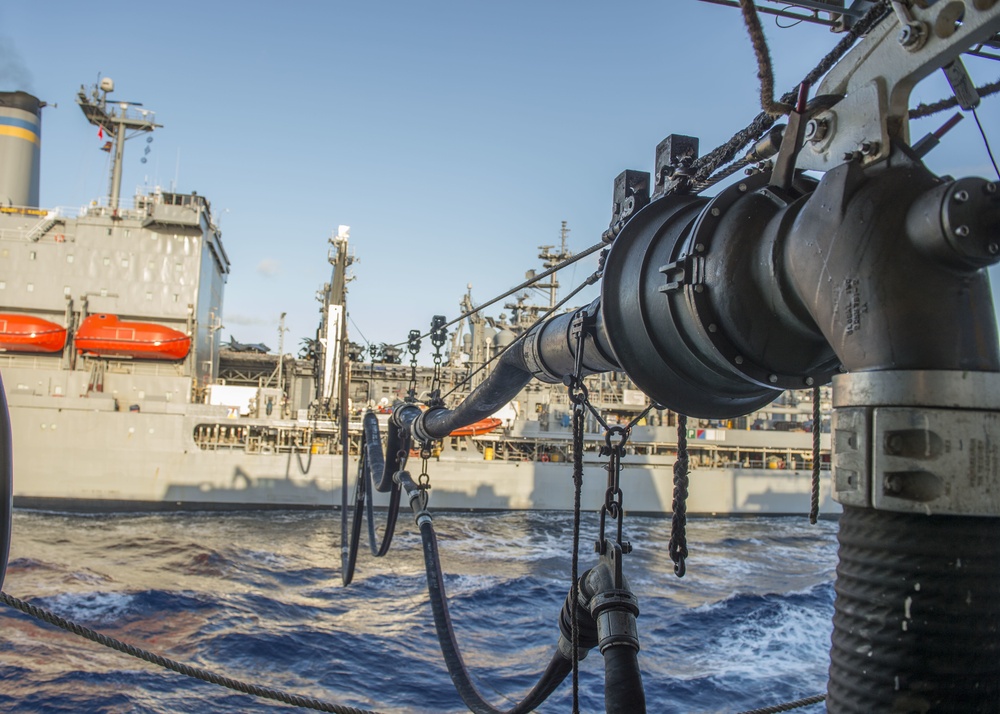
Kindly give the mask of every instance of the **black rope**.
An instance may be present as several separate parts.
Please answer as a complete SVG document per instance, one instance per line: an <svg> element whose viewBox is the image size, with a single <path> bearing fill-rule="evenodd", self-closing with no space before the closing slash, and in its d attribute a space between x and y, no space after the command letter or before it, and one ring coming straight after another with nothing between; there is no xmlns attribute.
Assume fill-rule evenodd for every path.
<svg viewBox="0 0 1000 714"><path fill-rule="evenodd" d="M377 714L370 711L331 703L229 678L206 670L176 661L114 638L61 617L51 612L0 591L0 601L30 616L88 640L122 653L183 675L253 696L281 702L293 706L340 714Z"/></svg>
<svg viewBox="0 0 1000 714"><path fill-rule="evenodd" d="M574 504L573 539L571 565L571 599L572 690L572 714L579 714L579 666L580 624L578 614L579 582L579 552L583 472L584 426L586 407L589 403L586 387L583 383L583 356L588 328L586 315L580 315L576 319L572 329L578 329L574 371L568 382L569 398L573 405L573 464Z"/></svg>
<svg viewBox="0 0 1000 714"><path fill-rule="evenodd" d="M762 708L740 712L739 714L776 714L798 708L820 703L826 700L826 694L819 694L783 704Z"/></svg>
<svg viewBox="0 0 1000 714"><path fill-rule="evenodd" d="M926 117L958 106L958 99L952 96L930 104L920 104L909 111L909 119L915 119ZM1000 92L1000 78L998 80L976 88L980 97L989 96Z"/></svg>
<svg viewBox="0 0 1000 714"><path fill-rule="evenodd" d="M311 446L308 447L308 457L304 465L302 460L301 455L295 448L295 444L292 444L292 452L294 452L296 457L299 469L302 475L308 475L309 471L311 468L313 453Z"/></svg>
<svg viewBox="0 0 1000 714"><path fill-rule="evenodd" d="M571 599L574 605L572 621L572 680L573 714L579 714L579 661L580 629L576 606L579 596L579 546L580 540L584 438L584 423L585 411L582 404L574 404L573 419L573 440L574 460L573 469L574 499L573 536L571 574Z"/></svg>
<svg viewBox="0 0 1000 714"><path fill-rule="evenodd" d="M820 432L821 428L820 411L820 386L815 386L812 391L812 466L811 499L809 518L810 524L815 524L818 518L819 506L821 456L820 451Z"/></svg>
<svg viewBox="0 0 1000 714"><path fill-rule="evenodd" d="M378 442L378 454L369 454L367 436L369 413L365 418L356 482L352 525L348 539L346 495L342 496L341 534L342 562L342 585L347 586L353 581L360 544L362 518L366 519L370 553L379 559L387 554L393 540L399 512L401 496L401 485L394 480L388 488L390 496L385 525L380 543L376 533L374 506L374 491L386 488L381 484L392 470L387 464L389 460L381 455L381 438L376 421L371 435L372 443ZM386 457L395 455L392 468L404 469L412 442L409 432L390 423L390 432L386 449L397 449ZM374 470L380 470L380 484L374 483L373 462L377 462ZM345 494L347 486L345 480L342 487Z"/></svg>
<svg viewBox="0 0 1000 714"><path fill-rule="evenodd" d="M677 455L673 470L673 482L674 486L672 508L671 535L668 547L677 577L683 577L686 571L685 560L688 555L686 536L686 503L689 481L688 477L689 459L687 448L687 416L678 414L677 433Z"/></svg>

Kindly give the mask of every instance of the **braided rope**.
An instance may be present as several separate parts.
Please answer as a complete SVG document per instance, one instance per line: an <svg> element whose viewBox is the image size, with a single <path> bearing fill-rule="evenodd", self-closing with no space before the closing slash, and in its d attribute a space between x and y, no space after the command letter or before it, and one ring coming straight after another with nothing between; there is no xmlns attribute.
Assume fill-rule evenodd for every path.
<svg viewBox="0 0 1000 714"><path fill-rule="evenodd" d="M214 684L249 695L272 700L299 707L337 714L377 714L370 711L335 704L222 676L209 671L179 662L116 639L61 617L51 612L0 591L0 601L30 616L106 647L180 674Z"/></svg>
<svg viewBox="0 0 1000 714"><path fill-rule="evenodd" d="M765 113L771 117L779 117L789 114L792 110L792 105L784 102L774 102L774 80L771 57L765 36L759 18L754 0L740 0L740 6L748 33L755 53L758 65L758 78L760 82L760 93L761 107Z"/></svg>
<svg viewBox="0 0 1000 714"><path fill-rule="evenodd" d="M672 508L671 535L668 547L669 553L674 565L675 574L679 577L683 577L686 571L685 560L688 555L686 539L686 502L689 482L688 475L689 461L687 447L687 416L678 414L677 435L677 456L673 468L673 479L674 487Z"/></svg>
<svg viewBox="0 0 1000 714"><path fill-rule="evenodd" d="M820 430L821 426L820 417L820 386L814 386L812 397L813 401L812 408L812 465L811 502L809 520L811 524L815 524L818 518L819 506L820 478Z"/></svg>
<svg viewBox="0 0 1000 714"><path fill-rule="evenodd" d="M909 111L909 118L914 119L926 117L957 106L959 100L953 96L930 104L920 104ZM1000 92L1000 78L998 80L976 88L980 97L988 96Z"/></svg>

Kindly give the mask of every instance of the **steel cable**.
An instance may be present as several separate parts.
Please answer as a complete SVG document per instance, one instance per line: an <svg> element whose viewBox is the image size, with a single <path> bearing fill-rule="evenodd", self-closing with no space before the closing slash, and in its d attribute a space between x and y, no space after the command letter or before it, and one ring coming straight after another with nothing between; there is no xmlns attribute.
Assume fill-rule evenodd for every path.
<svg viewBox="0 0 1000 714"><path fill-rule="evenodd" d="M227 688L244 694L276 701L293 706L338 714L378 714L371 711L336 704L226 677L203 669L179 662L109 636L59 616L49 611L12 596L5 592L0 592L0 601L38 620L55 626L83 638L130 656L189 677Z"/></svg>
<svg viewBox="0 0 1000 714"><path fill-rule="evenodd" d="M556 265L532 277L504 293L472 309L443 325L440 329L445 329L489 307L503 299L512 295L522 289L526 288L556 272L575 263L580 260L604 248L606 244L602 241ZM431 336L432 330L420 335L418 339L422 339ZM407 345L408 341L397 343L393 346L399 347Z"/></svg>
<svg viewBox="0 0 1000 714"><path fill-rule="evenodd" d="M783 712L823 702L826 698L826 694L819 694L782 704L741 712L738 714L779 714Z"/></svg>
<svg viewBox="0 0 1000 714"><path fill-rule="evenodd" d="M487 360L475 370L471 372L461 380L446 394L442 395L442 399L446 398L470 381L472 377L485 369L490 364L498 359L506 352L522 341L534 327L557 311L585 288L597 282L601 276L601 270L594 273L586 280L575 288L567 295L557 303L541 314L537 320L520 334L508 345L497 352L494 356Z"/></svg>

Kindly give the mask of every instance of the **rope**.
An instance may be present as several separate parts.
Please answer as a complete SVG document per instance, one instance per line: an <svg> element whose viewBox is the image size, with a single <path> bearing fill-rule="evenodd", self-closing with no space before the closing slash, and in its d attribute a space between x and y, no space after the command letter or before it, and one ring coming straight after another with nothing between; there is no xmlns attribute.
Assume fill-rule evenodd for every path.
<svg viewBox="0 0 1000 714"><path fill-rule="evenodd" d="M774 102L774 80L771 57L754 1L750 0L740 0L740 5L743 17L756 57L758 65L758 77L760 81L760 93L761 107L766 114L772 117L779 117L789 114L792 110L792 106L784 102Z"/></svg>
<svg viewBox="0 0 1000 714"><path fill-rule="evenodd" d="M573 603L572 634L573 661L572 678L573 714L579 714L579 660L580 632L576 606L579 595L579 548L580 538L583 462L583 437L585 412L582 405L575 405L573 415L573 439L574 459L573 474L574 496L573 545L571 573L571 598Z"/></svg>
<svg viewBox="0 0 1000 714"><path fill-rule="evenodd" d="M783 704L741 712L738 714L776 714L794 709L803 707L822 702L826 700L826 694L819 694Z"/></svg>
<svg viewBox="0 0 1000 714"><path fill-rule="evenodd" d="M580 330L577 338L575 368L568 385L569 398L573 405L573 471L572 475L574 487L573 538L571 564L571 604L572 686L572 714L579 714L579 668L580 624L578 614L579 582L579 553L583 472L584 428L587 401L587 391L582 380L584 346L587 333L586 318L581 317L575 326Z"/></svg>
<svg viewBox="0 0 1000 714"><path fill-rule="evenodd" d="M30 616L98 644L177 673L249 695L281 702L293 706L338 714L377 714L369 711L335 704L222 676L209 671L179 662L116 639L61 617L53 613L0 591L0 601Z"/></svg>
<svg viewBox="0 0 1000 714"><path fill-rule="evenodd" d="M679 414L677 426L677 456L673 469L674 488L672 508L671 535L668 547L669 553L674 565L675 574L679 577L683 577L686 571L685 560L688 555L686 539L686 502L689 482L688 475L689 460L687 448L687 416Z"/></svg>
<svg viewBox="0 0 1000 714"><path fill-rule="evenodd" d="M909 119L914 119L923 118L955 107L959 104L956 97L952 96L930 104L920 104L909 111ZM989 96L1000 92L1000 78L998 80L976 88L980 97Z"/></svg>
<svg viewBox="0 0 1000 714"><path fill-rule="evenodd" d="M810 524L816 524L818 518L819 506L820 478L820 429L821 425L820 416L820 387L816 385L813 389L812 420L812 463L811 502L809 517Z"/></svg>

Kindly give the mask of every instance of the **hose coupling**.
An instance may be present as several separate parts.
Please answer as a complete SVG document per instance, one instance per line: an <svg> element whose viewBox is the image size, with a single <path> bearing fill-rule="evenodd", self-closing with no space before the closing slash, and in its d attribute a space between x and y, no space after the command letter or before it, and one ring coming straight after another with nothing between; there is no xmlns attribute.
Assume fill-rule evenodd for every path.
<svg viewBox="0 0 1000 714"><path fill-rule="evenodd" d="M618 646L629 646L637 652L640 648L636 621L639 611L637 598L628 590L617 589L597 593L590 599L590 612L596 622L600 650L603 654L608 648Z"/></svg>
<svg viewBox="0 0 1000 714"><path fill-rule="evenodd" d="M442 406L433 406L425 410L420 412L412 422L411 432L415 440L421 445L428 444L436 438L427 431L426 421L429 417L437 412L446 409Z"/></svg>

